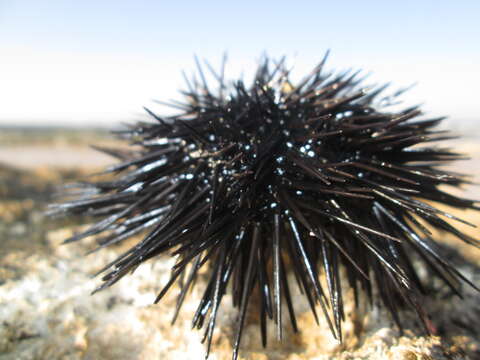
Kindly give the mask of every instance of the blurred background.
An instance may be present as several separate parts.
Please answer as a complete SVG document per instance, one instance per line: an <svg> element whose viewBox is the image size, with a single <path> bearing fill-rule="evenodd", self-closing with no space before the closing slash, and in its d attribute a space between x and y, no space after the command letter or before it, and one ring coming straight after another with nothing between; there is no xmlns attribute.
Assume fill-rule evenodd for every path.
<svg viewBox="0 0 480 360"><path fill-rule="evenodd" d="M480 108L477 89L480 82L480 48L479 1L404 1L400 2L372 1L300 1L296 2L248 0L234 3L221 1L138 1L0 0L0 130L0 161L21 165L46 161L65 164L89 162L88 149L80 154L76 151L72 154L65 149L52 158L42 149L31 147L46 139L61 141L59 129L73 136L62 142L69 144L94 140L80 131L96 129L98 134L146 117L142 107L146 106L161 114L169 114L173 110L156 104L154 100L180 99L178 90L185 88L182 71L189 75L196 71L194 55L218 68L224 53L228 54L227 75L234 79L243 73L247 77L261 57L266 54L277 60L285 54L294 78L302 76L320 61L327 50L331 51L327 68L331 70L360 69L369 76L365 85L391 83L390 91L417 84L402 97L406 105L422 104L427 116L449 116L443 126L470 138L476 138ZM20 142L32 145L20 152L6 146ZM24 134L35 135L26 142Z"/></svg>
<svg viewBox="0 0 480 360"><path fill-rule="evenodd" d="M143 105L161 114L172 112L153 101L181 98L177 91L185 87L181 71L195 73L194 54L218 67L225 51L228 55L227 76L234 78L243 73L247 77L264 54L277 59L285 55L294 77L301 77L321 60L329 48L328 70L362 69L369 77L366 84L392 83L390 91L416 84L403 98L405 105L422 104L427 116L450 116L443 125L463 137L449 143L460 152L468 153L474 160L457 162L452 169L472 174L478 181L480 173L479 121L480 117L480 0L330 1L233 1L14 0L0 0L0 340L0 359L71 359L98 358L127 359L134 358L191 359L185 349L203 352L196 333L171 331L162 314L170 312L176 298L145 311L159 285L158 272L148 267L138 273L141 281L125 280L114 289L91 298L87 296L98 282L89 278L100 265L109 261L117 252L107 249L96 257L82 258L90 244L58 245L79 226L71 222L46 220L42 214L59 184L80 179L112 162L111 158L91 149L89 145L123 146L108 131L144 118ZM469 187L464 194L478 199L478 187ZM466 247L464 254L478 263L479 258ZM108 327L119 319L128 319L128 324ZM478 224L476 214L461 216ZM184 329L189 328L187 314Z"/></svg>
<svg viewBox="0 0 480 360"><path fill-rule="evenodd" d="M365 85L391 83L391 91L417 84L402 97L406 105L422 104L428 116L450 116L443 126L470 137L475 137L480 107L477 88L480 83L480 26L478 21L480 2L472 0L456 1L404 1L400 2L370 1L321 2L317 1L245 1L234 3L219 1L138 1L0 0L0 126L3 131L2 144L18 142L18 129L35 132L35 144L39 141L48 129L66 128L78 135L78 140L87 139L78 132L87 128L112 129L145 117L142 107L147 106L164 115L173 111L157 104L153 100L179 99L178 91L185 86L181 71L189 75L195 71L194 54L218 67L225 52L228 56L227 75L234 78L243 73L247 77L264 53L276 59L286 54L288 64L293 70L293 78L300 77L319 62L327 50L332 51L327 65L329 70L362 69L364 74L370 74ZM41 155L33 156L26 150L17 154L2 146L0 150L0 160L12 162L14 155L18 164ZM70 155L59 153L58 158L70 159Z"/></svg>
<svg viewBox="0 0 480 360"><path fill-rule="evenodd" d="M331 49L329 68L342 70L350 67L372 73L371 81L389 82L398 87L419 83L405 99L425 103L425 109L436 115L450 115L453 127L463 128L474 123L480 112L477 90L480 79L480 25L478 21L480 2L474 0L460 1L323 1L247 1L237 2L213 1L136 1L2 0L0 4L0 125L69 126L115 126L120 122L134 120L153 99L177 98L177 90L184 86L181 69L189 73L196 67L192 56L208 59L213 65L220 63L223 52L228 52L230 75L243 71L248 72L264 52L275 58L287 55L294 72L301 75L320 61L326 50Z"/></svg>

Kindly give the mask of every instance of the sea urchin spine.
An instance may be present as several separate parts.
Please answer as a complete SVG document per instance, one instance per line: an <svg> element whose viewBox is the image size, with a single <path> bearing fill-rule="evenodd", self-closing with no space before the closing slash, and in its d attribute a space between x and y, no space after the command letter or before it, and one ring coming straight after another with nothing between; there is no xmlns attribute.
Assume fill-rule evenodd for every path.
<svg viewBox="0 0 480 360"><path fill-rule="evenodd" d="M428 331L428 322L421 304L426 292L413 265L411 254L416 253L431 273L444 281L457 294L462 281L476 287L440 254L428 228L445 231L478 248L479 242L456 229L448 220L461 220L430 205L431 201L459 208L479 209L474 201L454 196L444 191L442 185L457 187L468 182L463 176L440 169L437 165L462 158L459 154L444 148L417 145L448 139L449 135L434 129L442 119L422 119L420 110L416 106L397 112L388 112L381 98L383 87L366 92L359 88L358 73L323 74L325 59L302 81L293 85L283 60L274 64L266 58L259 66L251 86L247 88L243 81L227 82L224 78L224 62L219 75L207 64L218 83L213 91L197 61L200 80L188 80L183 102L170 103L180 112L175 116L161 117L146 109L154 121L138 123L120 134L135 144L131 152L103 149L121 160L106 171L114 175L110 181L85 182L78 184L86 196L51 206L54 213L87 214L100 219L85 231L70 238L68 242L99 234L99 249L141 233L145 234L140 242L101 270L103 283L96 291L112 285L143 262L165 253L178 256L170 278L154 302L159 302L174 282L181 284L174 319L200 270L205 265L210 277L193 319L193 327L204 328L208 356L218 310L225 292L230 291L239 315L233 357L237 358L248 306L253 292L258 292L260 301L250 304L258 307L262 340L266 344L267 319L275 321L278 338L282 338L282 307L285 303L291 325L297 332L296 318L287 273L293 273L315 316L318 304L335 338L341 340L343 313L342 282L347 281L357 299L359 291L371 298L373 286L399 326L398 309L405 304L415 310ZM326 274L326 287L319 280L320 274Z"/></svg>

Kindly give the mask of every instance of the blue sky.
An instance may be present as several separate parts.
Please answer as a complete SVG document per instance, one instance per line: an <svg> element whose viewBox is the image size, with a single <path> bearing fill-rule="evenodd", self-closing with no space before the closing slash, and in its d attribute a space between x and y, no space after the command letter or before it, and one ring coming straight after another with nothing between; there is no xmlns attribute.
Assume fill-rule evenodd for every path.
<svg viewBox="0 0 480 360"><path fill-rule="evenodd" d="M98 125L108 126L137 118L143 105L151 105L152 99L165 99L178 97L176 91L183 86L181 70L194 70L193 53L214 63L219 63L223 52L227 50L232 74L238 74L242 69L248 72L264 51L275 58L287 54L299 75L319 61L327 49L331 49L330 69L360 68L373 73L370 81L391 82L401 87L418 81L417 87L405 98L407 102L422 102L432 115L448 114L453 119L474 119L480 116L480 101L476 92L480 81L480 1L260 1L78 1L0 0L0 123Z"/></svg>

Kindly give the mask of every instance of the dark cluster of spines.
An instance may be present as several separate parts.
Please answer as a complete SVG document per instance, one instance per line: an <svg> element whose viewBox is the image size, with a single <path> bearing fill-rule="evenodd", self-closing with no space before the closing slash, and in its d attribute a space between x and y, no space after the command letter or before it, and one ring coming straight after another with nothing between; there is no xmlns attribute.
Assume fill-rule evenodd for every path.
<svg viewBox="0 0 480 360"><path fill-rule="evenodd" d="M283 60L274 65L267 59L259 66L252 85L248 88L243 81L226 82L223 63L219 75L207 64L218 84L211 90L197 61L200 79L188 80L183 102L170 103L180 114L163 118L146 109L155 122L138 123L119 133L133 144L132 150L102 149L119 159L119 163L106 170L113 175L111 180L77 184L85 192L83 197L51 207L54 213L87 214L100 219L85 231L70 238L67 242L98 234L99 249L143 233L143 239L101 270L103 283L96 291L111 285L145 261L165 253L178 257L169 280L154 302L159 301L175 282L181 286L174 321L188 292L194 284L200 268L207 266L209 275L204 293L193 319L193 327L204 328L208 356L218 310L224 294L231 292L234 305L240 309L233 358L237 358L248 307L259 314L262 342L267 343L267 320L274 320L278 339L282 338L283 316L287 316L294 331L298 331L288 275L291 271L317 322L320 308L334 336L341 341L341 325L344 318L342 284L347 281L357 301L360 289L371 300L375 285L379 296L397 324L401 327L398 309L406 305L415 310L428 330L428 320L421 304L426 292L413 265L412 253L424 262L427 268L457 293L462 281L476 287L439 253L430 228L446 231L477 247L479 242L456 229L447 220L461 220L434 207L431 202L462 208L478 209L475 202L448 194L441 185L456 187L469 182L462 176L441 169L437 166L463 157L443 147L416 145L448 139L449 135L434 129L442 119L423 119L417 107L389 113L380 100L384 87L367 92L359 88L358 73L323 74L325 59L306 78L293 85ZM250 303L253 292L259 293L258 301ZM319 279L323 273L327 284L325 289Z"/></svg>

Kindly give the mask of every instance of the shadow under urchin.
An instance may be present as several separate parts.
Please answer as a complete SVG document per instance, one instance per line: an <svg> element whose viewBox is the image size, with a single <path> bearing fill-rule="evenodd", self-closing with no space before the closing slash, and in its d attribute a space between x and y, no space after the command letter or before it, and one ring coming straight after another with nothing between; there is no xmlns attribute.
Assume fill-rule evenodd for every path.
<svg viewBox="0 0 480 360"><path fill-rule="evenodd" d="M110 286L144 262L166 253L176 257L170 279L154 302L159 301L175 282L180 286L174 320L202 267L208 267L207 285L193 319L193 328L204 328L208 356L218 310L224 295L229 291L239 314L232 359L237 359L247 311L258 312L263 345L267 342L267 321L274 321L279 340L286 321L298 332L288 273L292 272L315 317L319 308L334 337L341 340L344 315L342 287L351 286L356 302L361 294L371 301L374 290L401 329L398 310L406 305L417 313L428 334L430 325L421 300L428 294L414 267L411 254L415 253L432 275L440 279L458 295L462 281L479 290L440 254L430 229L445 231L479 248L479 241L457 230L450 222L461 220L434 207L431 202L461 209L479 209L475 201L451 195L441 185L457 187L469 182L465 176L440 169L439 165L460 159L462 155L429 143L449 139L450 135L435 129L442 118L424 119L418 106L390 112L385 104L399 96L382 97L384 86L365 92L357 73L324 73L325 58L300 82L292 83L283 59L276 63L265 57L258 67L252 84L247 85L242 81L227 81L224 76L225 58L218 73L207 63L207 67L216 82L208 84L198 60L198 77L186 78L187 89L182 91L183 101L169 103L178 110L178 115L162 117L146 109L153 122L140 122L118 133L134 146L131 151L103 149L120 161L105 171L113 176L107 181L81 182L76 185L84 194L64 203L51 205L52 214L89 215L97 220L86 230L66 240L70 242L98 234L99 249L142 233L143 239L101 270L103 283L95 292ZM260 300L248 304L255 291ZM322 286L319 276L326 276L326 286Z"/></svg>

